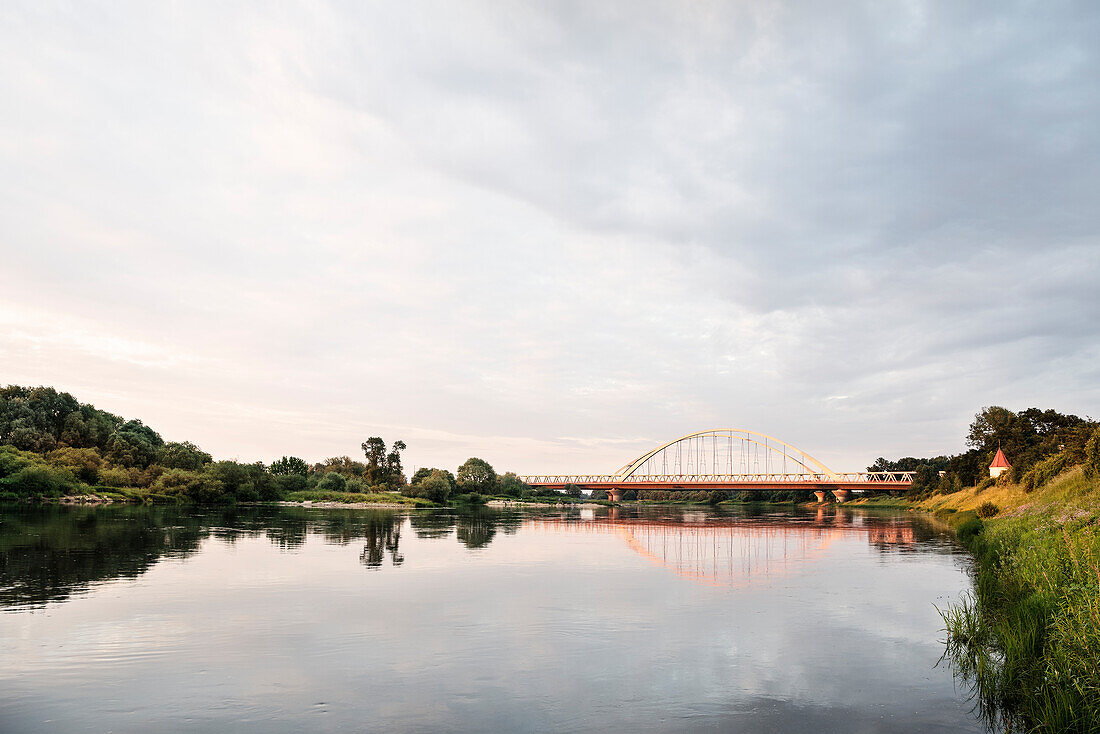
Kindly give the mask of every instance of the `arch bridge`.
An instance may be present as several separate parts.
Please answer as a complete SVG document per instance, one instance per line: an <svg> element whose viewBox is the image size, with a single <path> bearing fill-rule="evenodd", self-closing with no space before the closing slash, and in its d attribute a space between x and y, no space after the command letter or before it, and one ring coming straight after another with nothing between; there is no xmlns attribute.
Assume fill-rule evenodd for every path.
<svg viewBox="0 0 1100 734"><path fill-rule="evenodd" d="M804 451L771 436L745 429L712 429L689 434L656 447L629 462L612 474L598 475L539 474L520 476L521 480L534 487L562 489L569 485L576 485L586 489L604 489L613 501L619 501L626 490L814 490L819 501L824 501L827 491L831 491L839 501L844 502L853 491L909 489L913 480L913 472L835 472Z"/></svg>

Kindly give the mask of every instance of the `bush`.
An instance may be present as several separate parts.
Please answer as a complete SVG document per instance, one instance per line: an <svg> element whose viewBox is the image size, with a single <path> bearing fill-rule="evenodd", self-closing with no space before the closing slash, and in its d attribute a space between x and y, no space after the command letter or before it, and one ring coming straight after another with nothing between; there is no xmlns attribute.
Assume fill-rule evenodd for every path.
<svg viewBox="0 0 1100 734"><path fill-rule="evenodd" d="M1029 492L1042 487L1049 483L1055 477L1067 469L1072 463L1070 453L1063 452L1051 456L1038 463L1023 475L1022 482L1025 490Z"/></svg>
<svg viewBox="0 0 1100 734"><path fill-rule="evenodd" d="M996 516L999 511L997 505L992 502L987 501L980 504L976 511L977 518L988 518Z"/></svg>
<svg viewBox="0 0 1100 734"><path fill-rule="evenodd" d="M455 490L453 481L448 473L437 469L431 472L428 476L421 479L415 484L406 486L402 490L402 494L408 497L420 497L439 504L445 504Z"/></svg>
<svg viewBox="0 0 1100 734"><path fill-rule="evenodd" d="M79 490L78 483L70 472L64 469L38 464L23 468L14 474L0 481L1 485L8 491L20 497L46 497L53 498Z"/></svg>
<svg viewBox="0 0 1100 734"><path fill-rule="evenodd" d="M956 533L960 541L968 545L974 538L982 533L984 529L984 524L982 519L976 517L971 517L960 524L957 528Z"/></svg>
<svg viewBox="0 0 1100 734"><path fill-rule="evenodd" d="M1094 479L1100 478L1100 426L1093 433L1086 445L1085 454L1084 468L1087 478Z"/></svg>
<svg viewBox="0 0 1100 734"><path fill-rule="evenodd" d="M327 472L316 485L317 491L335 491L342 492L347 491L348 480L344 475L336 472Z"/></svg>
<svg viewBox="0 0 1100 734"><path fill-rule="evenodd" d="M512 497L521 497L525 489L530 489L528 485L520 480L514 472L509 472L500 477L498 490L501 495Z"/></svg>
<svg viewBox="0 0 1100 734"><path fill-rule="evenodd" d="M298 473L290 473L286 474L274 475L274 483L280 494L305 490L307 485L307 477Z"/></svg>
<svg viewBox="0 0 1100 734"><path fill-rule="evenodd" d="M16 473L22 469L39 463L38 457L31 453L21 451L11 446L0 446L0 478L7 477Z"/></svg>

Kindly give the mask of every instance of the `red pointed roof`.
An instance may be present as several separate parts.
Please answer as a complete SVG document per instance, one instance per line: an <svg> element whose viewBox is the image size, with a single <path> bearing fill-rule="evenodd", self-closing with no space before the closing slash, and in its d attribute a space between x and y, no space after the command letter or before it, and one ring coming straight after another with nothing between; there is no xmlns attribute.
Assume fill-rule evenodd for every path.
<svg viewBox="0 0 1100 734"><path fill-rule="evenodd" d="M1011 468L1011 467L1002 451L999 447L996 454L989 468Z"/></svg>

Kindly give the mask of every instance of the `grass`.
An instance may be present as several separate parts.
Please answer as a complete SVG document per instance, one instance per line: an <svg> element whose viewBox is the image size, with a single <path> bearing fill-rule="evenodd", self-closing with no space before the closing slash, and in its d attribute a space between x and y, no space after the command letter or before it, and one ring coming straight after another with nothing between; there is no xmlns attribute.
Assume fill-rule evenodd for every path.
<svg viewBox="0 0 1100 734"><path fill-rule="evenodd" d="M358 503L431 507L436 505L427 499L406 497L396 493L361 493L313 490L303 490L287 493L284 498L285 501L294 502L335 502L347 504Z"/></svg>
<svg viewBox="0 0 1100 734"><path fill-rule="evenodd" d="M976 561L974 593L942 611L947 635L947 655L959 677L972 684L979 708L992 728L1032 732L1100 732L1100 559L1100 487L1077 468L1060 475L1047 486L1029 493L1022 485L997 485L980 492L970 489L925 500L921 505L955 527L960 539L973 553ZM982 520L976 513L985 502L996 506L998 515Z"/></svg>

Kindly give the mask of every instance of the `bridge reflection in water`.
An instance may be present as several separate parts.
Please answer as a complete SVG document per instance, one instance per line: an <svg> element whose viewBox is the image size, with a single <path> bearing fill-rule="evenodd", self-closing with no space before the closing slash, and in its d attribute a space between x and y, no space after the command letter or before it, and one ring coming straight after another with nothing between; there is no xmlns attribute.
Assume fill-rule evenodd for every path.
<svg viewBox="0 0 1100 734"><path fill-rule="evenodd" d="M622 515L617 507L600 516L591 511L578 516L531 518L524 527L536 532L602 534L618 536L630 549L652 563L693 581L723 588L738 588L767 583L780 577L807 572L815 561L823 560L832 545L839 541L864 542L880 550L904 549L917 543L920 538L911 518L870 517L856 514L826 512L825 507L805 516L785 514L761 517L724 517L702 512L690 512L674 517L651 517Z"/></svg>

